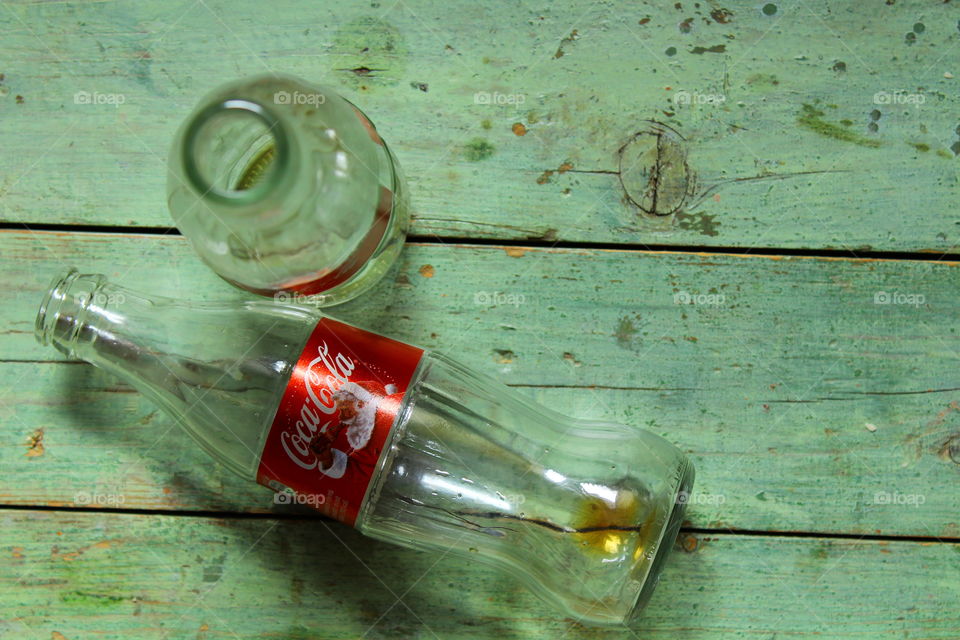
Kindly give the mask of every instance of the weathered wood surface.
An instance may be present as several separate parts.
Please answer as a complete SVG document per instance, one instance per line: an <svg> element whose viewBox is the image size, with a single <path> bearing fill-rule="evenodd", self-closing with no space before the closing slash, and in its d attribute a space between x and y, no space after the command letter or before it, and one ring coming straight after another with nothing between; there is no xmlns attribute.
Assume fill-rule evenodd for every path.
<svg viewBox="0 0 960 640"><path fill-rule="evenodd" d="M960 240L958 161L960 147L956 9L951 3L900 0L866 8L856 3L814 2L731 5L728 11L711 2L621 4L589 1L530 6L485 2L271 2L271 16L263 16L260 3L212 1L195 3L131 2L6 2L0 16L5 54L0 64L3 155L0 159L0 214L7 222L169 226L165 203L165 159L173 131L202 94L228 78L273 71L289 72L336 86L370 113L402 159L414 193L415 235L715 246L950 251ZM647 215L628 200L642 203L647 179L636 170L652 161L631 147L622 166L619 150L651 121L662 121L687 138L679 147L697 181L683 207L670 216ZM659 209L678 195L662 180Z"/></svg>
<svg viewBox="0 0 960 640"><path fill-rule="evenodd" d="M723 255L717 247L866 250L953 253L960 239L960 66L960 22L954 3L898 0L894 3L768 2L724 8L715 2L506 4L493 1L295 3L205 2L11 2L0 6L0 223L64 225L65 232L0 231L0 520L0 638L570 638L957 638L960 586L960 400L960 286L955 262ZM52 275L66 265L99 272L133 288L202 300L246 297L205 270L180 237L77 232L70 225L169 227L165 203L166 152L175 128L203 93L226 79L274 70L336 86L375 120L407 171L414 203L413 234L443 241L408 245L398 266L372 294L334 311L346 320L449 354L568 414L617 420L660 432L691 454L699 472L686 530L643 619L633 631L572 625L506 577L458 558L422 555L370 540L307 513L273 505L268 491L222 470L181 436L175 424L128 387L32 341L33 314ZM544 248L555 242L715 248L709 253ZM536 241L537 247L470 246L468 239ZM648 178L657 160L662 170L654 196Z"/></svg>
<svg viewBox="0 0 960 640"><path fill-rule="evenodd" d="M569 414L619 420L661 433L690 453L698 469L697 498L689 518L697 527L947 537L960 535L960 419L955 378L960 298L956 264L926 262L787 258L609 251L410 245L396 270L367 297L334 310L338 316L411 342L441 350ZM83 503L87 495L121 495L126 508L193 510L264 510L271 507L269 493L215 466L183 439L173 422L128 388L85 365L57 363L58 353L33 342L33 316L50 278L62 263L102 272L131 287L201 299L245 297L202 267L183 238L110 234L0 233L0 249L15 287L0 292L0 319L9 331L0 336L2 406L2 503L117 507ZM922 305L875 304L876 293L926 296ZM30 455L30 436L43 428L44 455Z"/></svg>
<svg viewBox="0 0 960 640"><path fill-rule="evenodd" d="M20 639L139 638L380 639L543 638L653 638L814 637L874 640L878 638L955 639L960 620L955 604L960 596L960 545L903 541L835 540L736 535L684 536L646 612L633 630L588 628L561 618L512 580L461 558L417 553L368 539L341 525L316 521L204 518L9 511L0 516L0 636Z"/></svg>

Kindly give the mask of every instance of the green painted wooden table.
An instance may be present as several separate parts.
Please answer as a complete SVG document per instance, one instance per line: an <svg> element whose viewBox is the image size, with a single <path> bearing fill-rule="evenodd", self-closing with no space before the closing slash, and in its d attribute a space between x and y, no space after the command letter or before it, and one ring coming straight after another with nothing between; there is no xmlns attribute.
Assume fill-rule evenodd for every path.
<svg viewBox="0 0 960 640"><path fill-rule="evenodd" d="M960 638L960 294L957 244L960 240L960 13L954 3L929 0L763 2L536 3L380 1L326 3L178 2L7 2L0 5L1 245L5 285L0 293L0 638L795 638ZM689 453L699 472L685 527L647 612L633 629L594 629L563 619L508 578L463 560L399 550L302 511L272 505L270 493L214 465L181 436L174 423L124 384L33 342L33 315L50 277L65 265L102 272L128 286L197 299L244 298L205 269L172 228L164 205L165 155L173 131L201 94L229 77L283 71L336 86L369 113L396 151L409 177L414 209L412 236L396 269L369 295L334 311L347 320L450 354L569 414L618 420L661 433Z"/></svg>

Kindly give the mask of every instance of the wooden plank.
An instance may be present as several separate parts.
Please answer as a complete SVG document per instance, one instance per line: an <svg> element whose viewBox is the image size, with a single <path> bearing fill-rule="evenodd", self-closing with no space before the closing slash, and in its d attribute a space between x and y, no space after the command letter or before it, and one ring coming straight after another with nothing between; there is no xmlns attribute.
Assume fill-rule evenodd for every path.
<svg viewBox="0 0 960 640"><path fill-rule="evenodd" d="M954 605L960 595L960 544L720 535L683 538L687 552L677 550L669 560L662 581L634 631L585 627L563 618L509 578L468 559L410 551L366 538L345 527L317 522L7 511L2 513L0 572L0 632L16 638L219 638L478 638L515 637L712 639L749 635L759 637L821 636L835 638L955 638L960 618Z"/></svg>
<svg viewBox="0 0 960 640"><path fill-rule="evenodd" d="M424 235L651 244L935 251L948 251L959 242L958 101L955 47L959 36L954 8L945 3L904 0L869 11L827 0L742 6L729 11L704 3L665 3L615 9L586 0L529 9L488 2L406 2L274 3L267 17L257 3L216 1L192 5L154 2L8 3L0 18L8 49L0 92L6 153L0 160L0 213L5 221L169 226L165 203L165 158L172 134L200 95L226 79L275 69L337 86L370 113L395 149L410 179L415 215L413 233ZM622 167L620 148L650 127L649 120L663 121L686 139L676 147L698 179L681 211L667 216L647 215L629 201L642 202L646 182L636 145L629 148ZM677 194L664 175L660 205ZM75 104L77 91L100 95L92 104Z"/></svg>
<svg viewBox="0 0 960 640"><path fill-rule="evenodd" d="M695 527L957 537L958 492L945 489L955 482L956 470L949 457L951 433L956 431L956 420L919 438L913 425L885 426L870 434L859 424L840 423L838 415L784 414L767 434L768 425L735 418L744 409L719 390L695 401L690 394L665 390L592 389L574 386L563 388L523 388L519 391L564 413L610 419L654 429L690 453L698 470L696 486L687 522ZM0 366L0 379L7 392L0 410L0 460L5 471L0 488L1 504L89 508L269 512L290 512L289 508L274 505L269 491L225 470L196 448L170 419L126 385L84 365L6 363ZM908 416L923 416L927 403L912 400L895 411ZM703 418L705 408L719 415L716 424ZM41 448L36 444L37 429L42 430Z"/></svg>
<svg viewBox="0 0 960 640"><path fill-rule="evenodd" d="M960 493L946 489L957 483L960 416L955 380L960 303L955 265L929 262L851 260L457 246L409 245L396 271L367 297L332 310L337 316L408 341L441 350L571 415L619 420L661 433L690 453L698 469L698 503L691 506L690 520L697 527L960 537ZM245 297L203 268L180 237L3 232L0 241L12 285L0 293L0 320L9 330L0 336L0 388L0 455L5 469L0 498L6 504L76 505L76 493L123 494L125 508L263 510L271 507L268 494L211 464L173 431L173 423L128 388L85 366L57 363L58 352L35 344L31 334L34 311L58 262L104 272L130 287L202 300ZM27 456L34 430L44 429L44 456ZM907 295L926 296L918 307L903 303ZM874 304L878 291L899 303Z"/></svg>

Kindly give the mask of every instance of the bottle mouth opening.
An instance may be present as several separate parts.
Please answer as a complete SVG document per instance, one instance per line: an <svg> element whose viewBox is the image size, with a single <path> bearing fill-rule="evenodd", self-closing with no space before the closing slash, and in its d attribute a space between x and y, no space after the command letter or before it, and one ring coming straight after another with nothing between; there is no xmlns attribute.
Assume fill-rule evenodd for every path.
<svg viewBox="0 0 960 640"><path fill-rule="evenodd" d="M34 331L35 338L41 345L46 346L50 344L50 339L61 307L73 282L79 276L79 272L74 268L70 268L53 279L41 303L36 317Z"/></svg>
<svg viewBox="0 0 960 640"><path fill-rule="evenodd" d="M84 318L89 311L91 304L95 304L106 278L98 274L80 274L74 267L64 271L53 279L39 307L35 322L34 333L36 339L42 346L52 345L67 356L71 356L71 346L83 326Z"/></svg>
<svg viewBox="0 0 960 640"><path fill-rule="evenodd" d="M290 140L280 119L265 105L246 99L228 99L208 105L192 118L184 134L182 149L182 160L189 186L202 198L212 200L221 204L248 205L262 200L276 188L286 172L290 153Z"/></svg>

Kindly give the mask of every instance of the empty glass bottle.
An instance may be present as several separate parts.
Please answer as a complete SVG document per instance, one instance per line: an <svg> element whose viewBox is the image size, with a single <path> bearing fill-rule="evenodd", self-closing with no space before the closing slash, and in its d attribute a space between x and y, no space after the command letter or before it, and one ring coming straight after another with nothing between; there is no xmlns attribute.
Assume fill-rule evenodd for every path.
<svg viewBox="0 0 960 640"><path fill-rule="evenodd" d="M194 303L149 296L112 285L102 275L79 275L73 270L54 281L37 315L36 334L39 341L117 374L171 414L208 453L235 472L353 526L371 536L421 550L451 549L502 568L574 618L596 623L627 622L647 602L680 524L694 469L682 452L657 435L618 424L571 419L537 404L514 391L443 356L333 320L311 307L266 302Z"/></svg>
<svg viewBox="0 0 960 640"><path fill-rule="evenodd" d="M369 119L358 108L331 89L285 75L262 75L225 84L206 96L178 130L169 155L168 206L178 228L188 238L201 258L217 273L235 285L264 296L314 296L312 303L335 304L351 298L373 285L389 268L401 250L408 219L406 188L399 164Z"/></svg>

